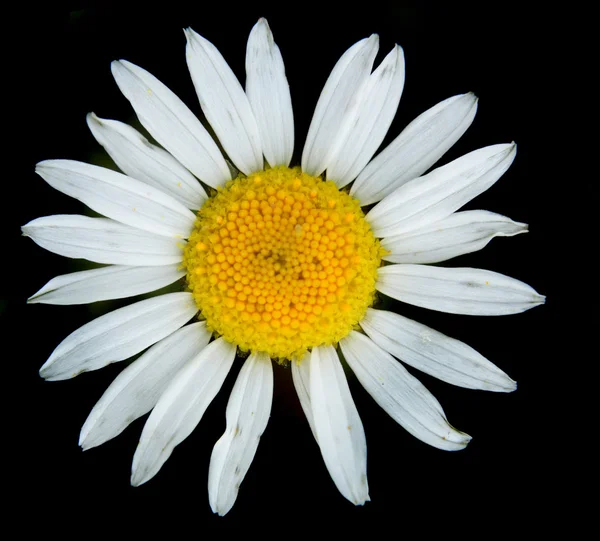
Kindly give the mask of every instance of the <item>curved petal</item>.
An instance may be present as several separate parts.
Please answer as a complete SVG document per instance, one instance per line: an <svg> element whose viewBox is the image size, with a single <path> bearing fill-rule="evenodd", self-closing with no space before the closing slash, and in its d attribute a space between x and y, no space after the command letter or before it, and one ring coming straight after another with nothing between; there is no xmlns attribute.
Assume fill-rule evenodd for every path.
<svg viewBox="0 0 600 541"><path fill-rule="evenodd" d="M485 247L495 236L512 236L527 232L527 224L515 222L504 216L483 210L474 210L454 213L447 217L428 226L392 237L386 237L381 244L389 253L383 256L384 260L396 263L415 263L420 264L435 263L448 260L461 255L477 251Z"/></svg>
<svg viewBox="0 0 600 541"><path fill-rule="evenodd" d="M465 155L444 166L438 168L426 175L413 180L401 186L375 206L366 216L376 236L381 237L393 236L427 226L448 216L472 199L492 186L512 164L516 154L516 145L513 143L488 146Z"/></svg>
<svg viewBox="0 0 600 541"><path fill-rule="evenodd" d="M145 70L125 60L121 60L111 63L112 73L121 91L130 102L140 122L158 143L168 151L182 164L197 177L215 189L231 179L231 175L227 164L218 147L201 123L189 109L176 95L154 76Z"/></svg>
<svg viewBox="0 0 600 541"><path fill-rule="evenodd" d="M208 196L197 179L170 154L161 148L152 144L135 129L118 121L98 118L94 113L89 113L86 118L90 130L97 141L102 145L118 167L127 175L150 185L169 195L188 208L198 210Z"/></svg>
<svg viewBox="0 0 600 541"><path fill-rule="evenodd" d="M340 362L334 348L330 346L320 346L313 348L310 358L310 394L312 411L318 443L327 468L340 493L355 505L362 505L369 500L366 470L366 441L363 426L354 403Z"/></svg>
<svg viewBox="0 0 600 541"><path fill-rule="evenodd" d="M339 128L337 143L337 149L332 155L327 165L327 179L334 181L339 188L344 187L353 180L368 163L383 140L396 113L404 85L405 75L403 49L396 45L370 77L360 93L359 104L354 117L347 116L343 127Z"/></svg>
<svg viewBox="0 0 600 541"><path fill-rule="evenodd" d="M70 160L48 160L39 163L36 167L36 172L54 188L82 202L95 211L119 222L159 235L186 239L194 227L195 215L177 201L156 188L117 172L100 167Z"/></svg>
<svg viewBox="0 0 600 541"><path fill-rule="evenodd" d="M431 108L419 116L404 129L396 139L371 161L359 175L350 190L351 195L360 200L362 206L368 205L379 201L405 183L423 174L441 158L446 152L461 137L471 124L475 116L477 108L477 98L472 92L449 98Z"/></svg>
<svg viewBox="0 0 600 541"><path fill-rule="evenodd" d="M108 267L77 272L55 277L27 300L28 304L40 303L60 305L69 305L90 303L98 301L130 297L157 290L174 282L185 275L185 270L178 270L181 265L138 267L130 266L114 265Z"/></svg>
<svg viewBox="0 0 600 541"><path fill-rule="evenodd" d="M236 350L235 346L220 338L208 345L196 356L186 363L164 391L145 424L140 440L133 459L131 485L138 486L153 478L169 457L176 446L189 436L200 421L206 409L220 389L234 361Z"/></svg>
<svg viewBox="0 0 600 541"><path fill-rule="evenodd" d="M100 263L139 266L155 266L181 264L183 257L182 249L184 242L150 233L104 218L94 218L78 215L54 215L35 219L22 227L23 235L31 237L34 242L45 249L63 256L73 258L81 258Z"/></svg>
<svg viewBox="0 0 600 541"><path fill-rule="evenodd" d="M190 320L198 310L192 295L186 292L178 292L147 299L113 311L98 318L84 325L69 335L60 343L40 370L40 376L51 381L68 379L76 376L85 371L97 370L111 363L124 360L136 354L174 332Z"/></svg>
<svg viewBox="0 0 600 541"><path fill-rule="evenodd" d="M151 347L141 356L122 371L110 385L91 411L81 430L79 441L79 445L85 450L98 446L117 436L131 423L148 412L153 408L168 385L185 363L198 354L208 343L212 335L206 328L205 322L197 322L181 328Z"/></svg>
<svg viewBox="0 0 600 541"><path fill-rule="evenodd" d="M362 385L382 408L397 422L410 433L422 441L437 448L450 451L463 449L472 440L470 436L453 428L448 422L441 406L434 396L396 360L367 337L355 331L351 333L340 341L340 346L349 365Z"/></svg>
<svg viewBox="0 0 600 541"><path fill-rule="evenodd" d="M318 176L327 168L331 154L337 147L340 127L347 115L354 116L358 110L359 104L358 93L369 78L378 46L378 36L375 34L356 43L345 52L334 67L319 97L309 129L302 156L302 170L310 175Z"/></svg>
<svg viewBox="0 0 600 541"><path fill-rule="evenodd" d="M264 164L258 127L246 95L240 83L222 56L214 45L188 27L185 31L187 41L186 56L188 67L204 114L217 135L221 144L236 167L247 175L262 169Z"/></svg>
<svg viewBox="0 0 600 541"><path fill-rule="evenodd" d="M253 28L250 34L247 46L246 59L246 93L258 127L264 155L271 166L283 165L288 166L292 158L294 143L294 123L291 97L283 60L279 48L276 44L266 19L261 18Z"/></svg>
<svg viewBox="0 0 600 541"><path fill-rule="evenodd" d="M373 309L369 308L360 325L375 344L407 364L428 374L451 384L466 388L500 392L513 392L516 388L516 383L505 373L468 345L445 335L419 323L392 312Z"/></svg>
<svg viewBox="0 0 600 541"><path fill-rule="evenodd" d="M308 422L314 437L318 441L313 417L310 396L310 353L307 352L303 357L300 362L291 361L292 378L302 409Z"/></svg>
<svg viewBox="0 0 600 541"><path fill-rule="evenodd" d="M246 360L239 374L230 396L226 412L226 431L214 446L211 456L208 479L209 502L213 512L223 516L233 507L241 484L250 466L256 452L260 438L266 427L270 415L273 392L273 373L271 361L266 353L253 353Z"/></svg>
<svg viewBox="0 0 600 541"><path fill-rule="evenodd" d="M522 312L545 302L545 297L523 282L491 271L471 268L446 268L408 264L404 265L391 265L378 269L378 280L375 287L381 292L403 302L430 309L444 312L469 315L504 315Z"/></svg>

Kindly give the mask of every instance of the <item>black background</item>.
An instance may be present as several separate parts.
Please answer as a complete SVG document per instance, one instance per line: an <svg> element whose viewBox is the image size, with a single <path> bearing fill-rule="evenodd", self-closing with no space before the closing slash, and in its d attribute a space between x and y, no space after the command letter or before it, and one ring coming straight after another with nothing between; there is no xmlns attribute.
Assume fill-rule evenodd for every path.
<svg viewBox="0 0 600 541"><path fill-rule="evenodd" d="M116 532L157 531L165 525L172 536L241 530L288 536L305 527L317 533L322 523L345 533L361 523L370 527L372 534L402 536L410 531L443 532L450 536L537 531L564 518L566 468L561 454L571 429L564 422L562 385L567 386L572 352L567 340L575 326L563 305L563 260L576 246L565 242L564 214L559 228L558 209L574 213L561 188L570 181L545 168L559 148L547 145L548 116L556 115L554 93L556 50L544 11L515 4L398 2L361 5L294 2L271 5L188 3L71 3L17 15L7 56L14 77L6 114L17 118L6 158L18 156L16 171L6 180L10 198L5 200L9 244L5 252L2 310L8 366L17 370L5 380L6 420L13 456L8 464L11 503L23 529L42 527L70 537L106 527ZM478 115L469 131L442 159L441 164L484 145L516 141L519 149L513 166L496 185L465 207L490 210L530 224L529 234L493 240L484 251L454 259L444 265L487 268L525 281L549 298L546 305L516 316L479 318L442 314L390 301L388 307L473 346L517 381L520 388L510 395L460 389L413 371L440 401L451 423L474 437L465 451L448 453L419 442L392 421L350 376L350 386L366 431L371 502L357 509L336 492L295 396L290 371L275 365L275 391L271 419L233 510L223 519L210 512L206 487L210 452L225 428L225 406L239 366L239 361L194 433L176 449L158 475L142 488L129 487L130 463L144 420L138 420L116 439L83 454L77 445L79 430L95 402L122 368L118 364L65 382L47 383L36 372L62 339L85 322L131 301L104 302L88 306L25 305L25 300L52 277L90 266L48 253L20 235L18 227L41 215L90 212L82 204L54 191L34 174L35 163L44 159L66 158L111 165L85 126L86 112L133 123L134 113L112 79L109 62L120 57L143 66L168 85L197 115L201 113L185 64L183 27L190 26L215 44L243 82L246 37L259 16L266 16L284 57L294 107L296 134L294 163L298 163L314 106L331 68L348 46L376 31L380 36L379 62L396 42L403 46L406 59L406 83L399 109L384 144L388 143L419 113L451 95L472 91L480 97ZM583 182L578 195L591 198L591 184Z"/></svg>

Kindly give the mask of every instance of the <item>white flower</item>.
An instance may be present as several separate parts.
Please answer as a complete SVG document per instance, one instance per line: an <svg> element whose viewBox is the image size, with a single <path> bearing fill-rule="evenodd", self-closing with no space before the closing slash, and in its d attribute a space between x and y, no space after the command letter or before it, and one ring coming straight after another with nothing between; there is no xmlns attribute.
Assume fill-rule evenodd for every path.
<svg viewBox="0 0 600 541"><path fill-rule="evenodd" d="M294 145L292 105L282 57L264 18L253 27L247 46L245 91L217 49L194 31L187 29L187 61L203 112L232 164L242 173L234 181L228 162L211 136L184 103L150 73L124 60L112 63L113 76L145 128L163 148L155 146L127 124L87 115L91 132L125 174L70 160L40 162L36 171L53 187L79 200L106 218L66 215L43 216L23 226L23 233L45 249L72 258L83 258L109 266L56 277L30 298L29 303L78 304L145 294L187 277L188 290L145 299L97 318L65 338L39 371L48 380L63 380L146 351L122 371L94 407L82 429L79 444L87 450L115 437L137 418L151 411L134 457L131 484L139 485L154 477L177 445L191 433L225 380L239 350L248 352L226 408L226 430L213 449L209 471L209 499L212 510L222 515L231 509L270 415L273 386L271 358L289 359L298 396L332 479L344 497L359 506L368 500L365 435L336 350L337 344L361 384L388 414L418 439L443 450L462 450L472 438L450 426L438 401L396 359L447 382L467 388L509 392L517 388L514 380L470 347L398 314L371 308L375 291L414 305L456 314L491 315L518 313L543 303L545 298L520 281L486 270L429 266L482 248L494 237L525 233L527 226L491 212L458 210L497 181L515 159L515 143L484 147L425 174L464 133L475 116L478 101L472 93L449 98L417 117L390 145L373 158L394 117L404 85L404 55L397 45L372 72L379 41L376 34L353 45L336 63L319 98L302 155L301 170L289 168ZM360 206L376 204L363 216ZM352 183L348 193L337 190ZM201 321L189 323L199 313Z"/></svg>

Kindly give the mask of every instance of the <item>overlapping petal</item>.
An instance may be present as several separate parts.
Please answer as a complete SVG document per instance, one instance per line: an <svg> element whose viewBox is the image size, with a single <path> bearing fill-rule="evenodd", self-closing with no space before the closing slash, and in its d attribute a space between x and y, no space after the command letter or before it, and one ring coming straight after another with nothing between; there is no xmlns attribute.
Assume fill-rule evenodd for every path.
<svg viewBox="0 0 600 541"><path fill-rule="evenodd" d="M140 352L174 332L190 320L197 311L192 295L186 292L178 292L147 299L113 311L86 324L73 332L60 343L40 370L40 375L50 381L69 379L86 371L96 370L111 363L124 360Z"/></svg>
<svg viewBox="0 0 600 541"><path fill-rule="evenodd" d="M201 419L206 409L218 392L233 363L237 348L222 338L218 338L207 346L197 355L184 365L164 391L145 424L140 440L133 459L131 484L135 486L141 485L154 477L169 457L176 446L189 436Z"/></svg>
<svg viewBox="0 0 600 541"><path fill-rule="evenodd" d="M185 363L198 354L208 343L213 333L207 330L205 322L198 322L183 327L154 345L135 361L125 368L110 385L91 411L81 430L79 444L85 450L98 446L120 434L129 424L151 410L175 375Z"/></svg>
<svg viewBox="0 0 600 541"><path fill-rule="evenodd" d="M439 160L452 145L461 137L471 124L475 116L477 108L477 99L474 94L470 93L448 98L420 115L403 130L400 135L366 166L351 187L350 194L359 200L363 206L378 202L402 185L424 173Z"/></svg>
<svg viewBox="0 0 600 541"><path fill-rule="evenodd" d="M95 211L118 222L135 227L154 234L178 238L187 238L193 227L195 219L194 214L176 200L159 189L117 172L93 165L69 160L49 160L38 163L35 171L54 188L82 202Z"/></svg>
<svg viewBox="0 0 600 541"><path fill-rule="evenodd" d="M119 168L126 174L131 177L151 185L169 195L188 208L198 210L208 196L196 178L170 154L161 148L151 143L135 129L118 121L98 118L93 112L87 115L87 122L90 129L95 138L105 149Z"/></svg>

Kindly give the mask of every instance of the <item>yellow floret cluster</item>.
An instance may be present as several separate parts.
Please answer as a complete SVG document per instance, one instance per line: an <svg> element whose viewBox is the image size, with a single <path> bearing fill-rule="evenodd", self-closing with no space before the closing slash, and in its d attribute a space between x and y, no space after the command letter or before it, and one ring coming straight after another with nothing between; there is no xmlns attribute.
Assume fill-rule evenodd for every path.
<svg viewBox="0 0 600 541"><path fill-rule="evenodd" d="M233 180L217 191L198 212L194 230L185 249L184 261L188 286L209 329L236 345L243 351L263 351L281 362L299 358L312 347L335 344L355 327L374 300L376 275L383 251L365 219L357 200L338 190L334 183L302 173L299 168L276 167Z"/></svg>

